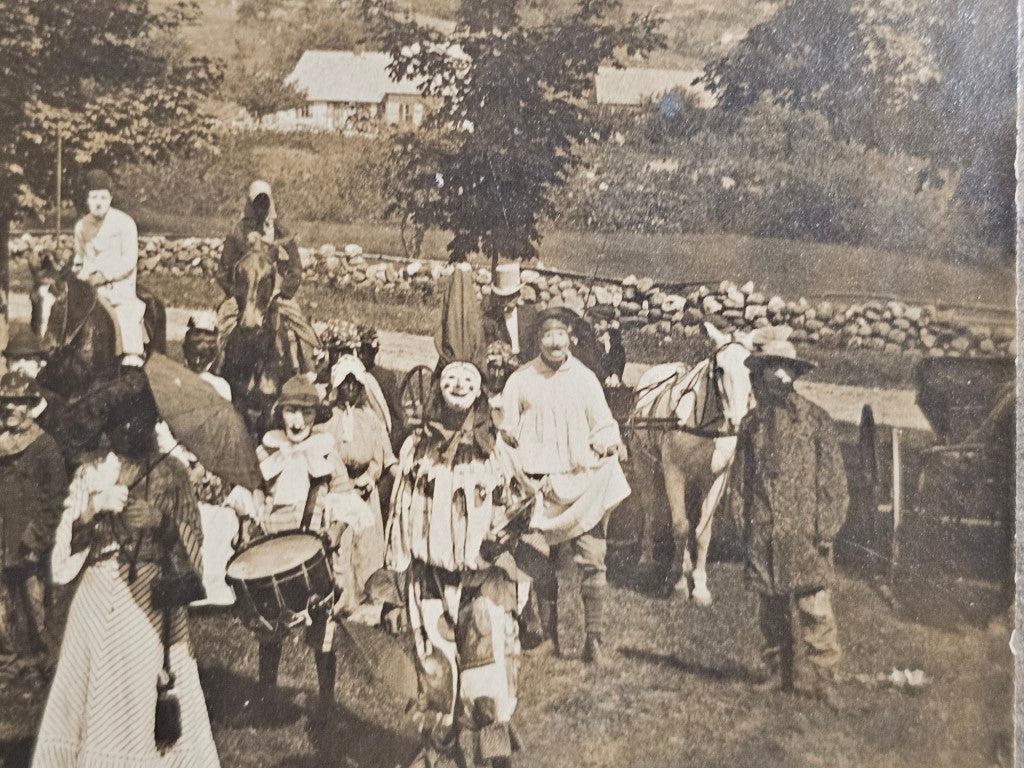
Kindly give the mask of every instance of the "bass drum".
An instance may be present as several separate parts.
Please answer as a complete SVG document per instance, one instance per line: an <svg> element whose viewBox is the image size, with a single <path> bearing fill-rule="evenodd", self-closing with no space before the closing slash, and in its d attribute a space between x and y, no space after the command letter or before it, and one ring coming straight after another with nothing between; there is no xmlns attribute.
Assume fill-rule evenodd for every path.
<svg viewBox="0 0 1024 768"><path fill-rule="evenodd" d="M329 556L320 537L312 533L293 531L270 535L254 541L230 558L224 576L234 592L236 609L243 624L256 633L263 635L281 635L301 623L307 623L315 617L329 614L334 605L334 586Z"/></svg>

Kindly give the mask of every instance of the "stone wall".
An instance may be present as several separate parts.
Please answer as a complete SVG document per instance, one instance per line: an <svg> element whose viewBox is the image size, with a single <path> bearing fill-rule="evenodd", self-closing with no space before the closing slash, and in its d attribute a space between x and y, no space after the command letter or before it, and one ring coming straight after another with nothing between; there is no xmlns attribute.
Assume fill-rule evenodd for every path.
<svg viewBox="0 0 1024 768"><path fill-rule="evenodd" d="M867 348L895 354L912 353L930 356L1015 356L1014 328L1008 325L965 324L952 311L931 305L917 306L898 301L866 301L862 303L792 300L761 292L751 283L740 286L728 281L678 292L656 285L650 278L629 276L620 281L595 281L542 269L523 269L523 300L545 306L555 301L580 311L596 305L612 306L622 327L668 340L698 335L701 323L709 320L727 329L750 329L768 325L787 324L795 328L791 340L842 348ZM433 261L409 261L365 253L354 243L339 249L332 245L300 249L306 281L342 290L374 294L385 300L432 299L439 279L451 271L451 265ZM223 243L221 238L192 238L170 239L160 236L140 237L140 274L165 273L213 277ZM12 258L23 259L30 251L53 253L57 246L53 235L21 235L11 240ZM482 294L489 293L490 273L481 267L474 276ZM70 237L61 238L62 257L69 254Z"/></svg>

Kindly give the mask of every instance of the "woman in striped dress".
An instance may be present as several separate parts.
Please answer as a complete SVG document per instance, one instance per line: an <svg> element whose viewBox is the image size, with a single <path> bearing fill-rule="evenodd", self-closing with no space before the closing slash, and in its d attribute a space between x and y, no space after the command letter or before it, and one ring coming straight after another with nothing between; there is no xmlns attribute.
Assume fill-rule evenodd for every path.
<svg viewBox="0 0 1024 768"><path fill-rule="evenodd" d="M197 504L184 467L175 458L163 458L155 445L156 410L147 389L120 408L107 427L112 451L84 463L74 475L57 532L51 567L55 582L70 583L81 571L81 579L71 605L57 668L39 731L32 768L186 768L216 768L219 763L195 660L190 647L185 610L170 611L170 662L181 710L181 735L171 747L158 748L154 735L158 680L163 670L163 612L153 606L150 591L162 558L171 553L200 574L201 531Z"/></svg>

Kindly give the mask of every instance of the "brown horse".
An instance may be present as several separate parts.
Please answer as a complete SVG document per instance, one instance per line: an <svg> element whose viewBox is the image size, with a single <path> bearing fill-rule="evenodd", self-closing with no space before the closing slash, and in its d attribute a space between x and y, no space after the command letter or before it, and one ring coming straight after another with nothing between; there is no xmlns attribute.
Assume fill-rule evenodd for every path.
<svg viewBox="0 0 1024 768"><path fill-rule="evenodd" d="M115 319L101 301L95 288L89 283L79 280L72 272L72 259L61 264L53 254L34 254L28 261L33 280L30 299L32 307L31 328L50 350L47 364L40 376L40 383L68 399L83 394L99 383L116 378L121 372L116 350L118 333ZM144 320L149 340L148 349L162 353L166 351L166 313L162 302L140 286L138 296L146 305Z"/></svg>
<svg viewBox="0 0 1024 768"><path fill-rule="evenodd" d="M272 428L272 411L283 383L296 374L310 372L315 366L313 355L306 353L306 348L292 337L290 325L296 323L308 325L303 319L292 317L298 313L294 302L286 302L276 297L279 278L267 245L257 236L250 236L246 253L234 266L231 275L231 297L221 309L222 318L234 309L235 318L228 318L221 375L231 386L235 404L253 435L260 435ZM308 334L316 334L309 327Z"/></svg>

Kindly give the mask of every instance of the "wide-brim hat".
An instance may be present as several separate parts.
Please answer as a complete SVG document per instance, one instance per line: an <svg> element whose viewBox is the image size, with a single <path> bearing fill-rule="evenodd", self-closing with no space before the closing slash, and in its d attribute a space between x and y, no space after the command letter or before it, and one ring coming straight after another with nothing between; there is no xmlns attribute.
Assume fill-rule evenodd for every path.
<svg viewBox="0 0 1024 768"><path fill-rule="evenodd" d="M41 395L35 382L32 378L21 372L9 372L0 377L0 402L19 402L32 404L40 401Z"/></svg>
<svg viewBox="0 0 1024 768"><path fill-rule="evenodd" d="M769 367L783 367L792 371L797 375L803 375L816 367L815 363L798 357L794 345L787 340L777 339L772 339L763 344L758 351L750 355L745 362L748 368L754 371L759 371Z"/></svg>
<svg viewBox="0 0 1024 768"><path fill-rule="evenodd" d="M46 352L40 339L31 329L25 326L20 326L10 338L3 354L8 358L41 358L46 357Z"/></svg>
<svg viewBox="0 0 1024 768"><path fill-rule="evenodd" d="M499 264L494 272L491 289L493 295L501 297L508 297L516 294L521 291L522 287L520 268L519 263Z"/></svg>

